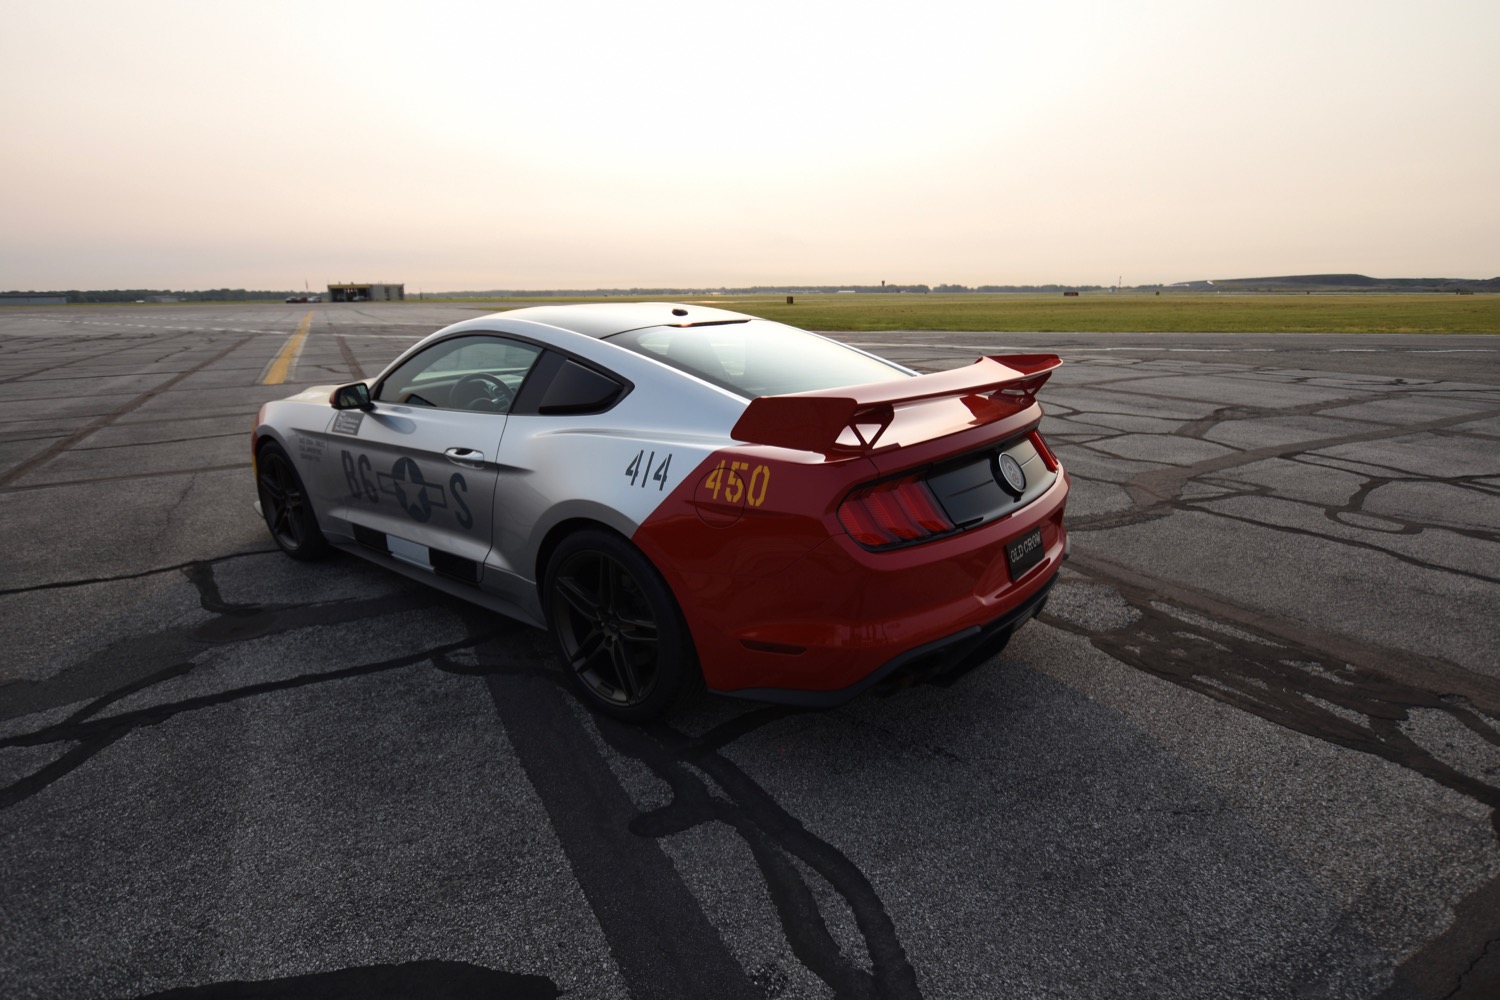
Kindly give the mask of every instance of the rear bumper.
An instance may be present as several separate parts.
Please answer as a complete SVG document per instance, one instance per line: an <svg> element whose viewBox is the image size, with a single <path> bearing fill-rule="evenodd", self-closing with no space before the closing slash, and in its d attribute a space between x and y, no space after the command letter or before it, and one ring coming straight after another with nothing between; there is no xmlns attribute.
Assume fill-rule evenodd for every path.
<svg viewBox="0 0 1500 1000"><path fill-rule="evenodd" d="M1001 649L1014 631L1041 611L1059 574L1055 568L1052 574L1033 595L1017 607L982 625L976 625L901 653L858 681L838 690L804 690L784 688L745 688L714 693L750 700L813 708L829 708L846 704L885 682L905 678L926 679L961 676Z"/></svg>
<svg viewBox="0 0 1500 1000"><path fill-rule="evenodd" d="M805 705L840 704L898 674L954 669L997 648L1015 627L1036 613L1058 573L1069 543L1062 519L1069 485L1062 475L1046 493L1015 514L979 529L903 550L867 552L846 536L829 538L802 559L767 576L750 578L719 573L673 580L710 690L732 696ZM1007 565L1006 544L1034 530L1041 533L1044 558L1014 579Z"/></svg>

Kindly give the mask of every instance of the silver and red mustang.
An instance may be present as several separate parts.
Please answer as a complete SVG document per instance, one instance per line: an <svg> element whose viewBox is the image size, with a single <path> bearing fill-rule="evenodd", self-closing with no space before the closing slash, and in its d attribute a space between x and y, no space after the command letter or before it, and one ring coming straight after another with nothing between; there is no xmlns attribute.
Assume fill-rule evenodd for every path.
<svg viewBox="0 0 1500 1000"><path fill-rule="evenodd" d="M252 438L261 511L279 547L300 560L340 547L505 615L551 630L580 696L600 711L638 721L666 712L701 690L811 706L837 705L882 682L971 665L996 651L1043 603L1068 548L1063 519L1069 479L1040 435L1036 393L1061 361L1051 354L990 357L956 370L924 375L807 331L724 310L668 303L527 307L450 325L411 347L370 383L312 388L261 408Z"/></svg>

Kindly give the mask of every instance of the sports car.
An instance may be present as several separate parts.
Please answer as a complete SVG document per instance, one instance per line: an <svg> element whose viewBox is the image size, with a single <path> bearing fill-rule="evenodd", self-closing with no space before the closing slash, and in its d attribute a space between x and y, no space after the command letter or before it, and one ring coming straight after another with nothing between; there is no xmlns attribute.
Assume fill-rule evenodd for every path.
<svg viewBox="0 0 1500 1000"><path fill-rule="evenodd" d="M252 438L260 511L278 547L298 560L344 549L512 618L550 630L576 691L595 710L642 721L669 712L704 690L765 701L827 707L925 674L969 668L1001 648L1013 631L1039 611L1068 551L1063 516L1070 481L1038 430L1042 412L1035 395L1061 361L1051 354L986 357L954 370L925 375L815 333L733 312L694 305L636 303L523 308L456 323L419 341L370 382L312 388L260 408Z"/></svg>

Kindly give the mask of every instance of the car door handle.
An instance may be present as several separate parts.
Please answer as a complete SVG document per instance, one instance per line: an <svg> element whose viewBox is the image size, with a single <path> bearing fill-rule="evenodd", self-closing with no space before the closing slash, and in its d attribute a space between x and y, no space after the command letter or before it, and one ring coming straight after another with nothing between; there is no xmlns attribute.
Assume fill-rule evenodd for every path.
<svg viewBox="0 0 1500 1000"><path fill-rule="evenodd" d="M482 468L484 461L483 453L473 449L462 447L450 447L443 452L447 458L455 464L471 468Z"/></svg>

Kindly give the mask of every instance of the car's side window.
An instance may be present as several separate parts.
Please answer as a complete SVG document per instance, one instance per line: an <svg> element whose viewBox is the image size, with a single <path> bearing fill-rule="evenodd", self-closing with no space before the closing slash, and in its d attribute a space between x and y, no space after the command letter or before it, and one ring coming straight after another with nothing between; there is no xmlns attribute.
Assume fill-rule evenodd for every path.
<svg viewBox="0 0 1500 1000"><path fill-rule="evenodd" d="M410 405L495 413L509 413L518 390L541 352L539 346L492 335L469 335L441 341L411 357L377 385L373 399Z"/></svg>
<svg viewBox="0 0 1500 1000"><path fill-rule="evenodd" d="M608 411L634 388L628 381L556 352L547 351L537 363L528 379L524 392L515 404L514 412L547 416L596 414Z"/></svg>

